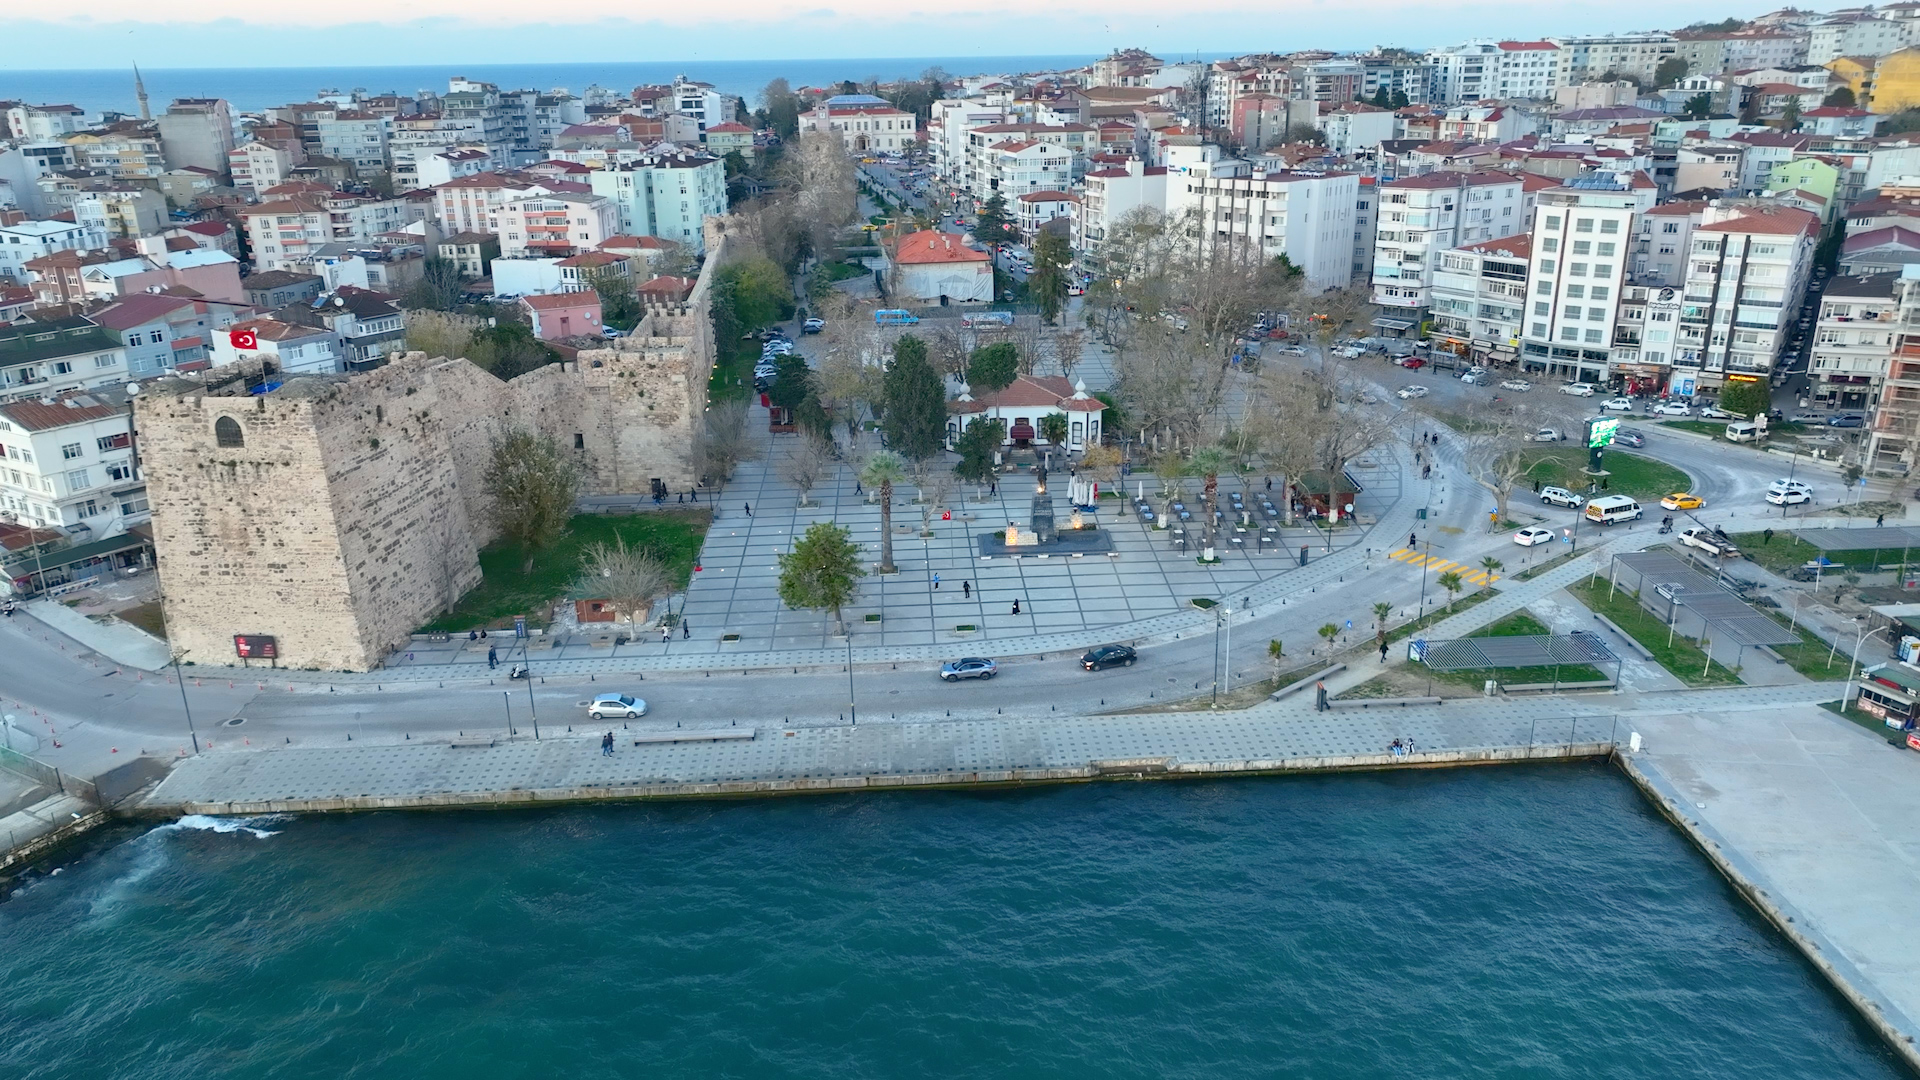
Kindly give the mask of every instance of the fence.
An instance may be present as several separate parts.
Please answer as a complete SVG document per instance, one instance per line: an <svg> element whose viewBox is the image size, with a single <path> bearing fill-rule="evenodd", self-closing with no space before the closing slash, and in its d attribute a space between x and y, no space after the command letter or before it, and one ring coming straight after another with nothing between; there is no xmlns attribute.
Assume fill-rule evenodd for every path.
<svg viewBox="0 0 1920 1080"><path fill-rule="evenodd" d="M100 801L98 789L90 782L65 774L59 769L17 751L0 746L0 767L21 775L66 794L84 799L97 805Z"/></svg>

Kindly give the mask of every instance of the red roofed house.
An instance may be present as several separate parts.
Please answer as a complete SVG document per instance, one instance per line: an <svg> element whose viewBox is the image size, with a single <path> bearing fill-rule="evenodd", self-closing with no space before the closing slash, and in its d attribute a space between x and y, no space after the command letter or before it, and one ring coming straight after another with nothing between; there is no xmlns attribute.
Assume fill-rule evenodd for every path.
<svg viewBox="0 0 1920 1080"><path fill-rule="evenodd" d="M917 124L914 114L900 110L882 99L869 95L856 94L835 96L799 116L799 131L803 133L816 131L837 133L849 154L901 153L917 138Z"/></svg>
<svg viewBox="0 0 1920 1080"><path fill-rule="evenodd" d="M723 158L730 152L737 151L750 163L755 157L754 133L750 127L736 122L727 122L708 127L704 133L707 151L714 156Z"/></svg>
<svg viewBox="0 0 1920 1080"><path fill-rule="evenodd" d="M1046 190L1020 194L1011 206L1015 222L1030 245L1036 239L1039 229L1047 222L1060 217L1071 217L1080 200L1074 195L1060 190Z"/></svg>
<svg viewBox="0 0 1920 1080"><path fill-rule="evenodd" d="M696 279L688 277L667 275L656 277L640 285L637 291L643 301L653 304L671 304L684 303L691 294L696 284Z"/></svg>
<svg viewBox="0 0 1920 1080"><path fill-rule="evenodd" d="M535 336L542 340L558 340L579 335L599 335L601 331L601 305L597 292L589 290L547 294L523 297L518 303L529 313Z"/></svg>
<svg viewBox="0 0 1920 1080"><path fill-rule="evenodd" d="M953 302L992 302L994 285L990 257L987 252L968 247L958 234L930 230L911 234L897 242L893 254L894 268L890 288L896 295L924 301Z"/></svg>
<svg viewBox="0 0 1920 1080"><path fill-rule="evenodd" d="M1083 382L1071 384L1063 377L1021 375L1005 389L984 394L978 400L967 393L948 403L947 446L953 449L964 430L979 419L1001 420L1007 429L1003 445L1022 447L1048 444L1039 432L1042 417L1061 414L1069 421L1065 450L1079 451L1099 442L1103 402L1089 395Z"/></svg>

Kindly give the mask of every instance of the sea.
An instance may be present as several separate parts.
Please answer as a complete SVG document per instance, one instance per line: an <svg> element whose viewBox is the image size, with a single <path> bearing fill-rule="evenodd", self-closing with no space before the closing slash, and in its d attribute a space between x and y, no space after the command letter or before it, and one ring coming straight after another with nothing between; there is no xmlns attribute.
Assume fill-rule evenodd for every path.
<svg viewBox="0 0 1920 1080"><path fill-rule="evenodd" d="M257 111L276 106L313 100L321 90L414 93L423 89L445 94L449 79L457 76L494 83L504 89L567 89L578 95L595 83L624 96L636 86L666 84L678 76L709 83L755 107L765 86L774 78L786 78L793 88L916 77L935 66L953 76L1042 72L1082 67L1097 58L1087 55L765 60L702 60L654 62L483 64L428 66L142 69L141 76L156 113L177 97L223 97L238 111ZM0 69L0 99L52 104L73 104L91 115L106 110L138 114L132 70L34 70Z"/></svg>
<svg viewBox="0 0 1920 1080"><path fill-rule="evenodd" d="M1579 764L1316 777L1090 785L496 811L186 820L107 836L0 902L0 1075L12 1078L837 1078L1425 1078L1838 1080L1906 1075L1824 981L1607 765Z"/></svg>

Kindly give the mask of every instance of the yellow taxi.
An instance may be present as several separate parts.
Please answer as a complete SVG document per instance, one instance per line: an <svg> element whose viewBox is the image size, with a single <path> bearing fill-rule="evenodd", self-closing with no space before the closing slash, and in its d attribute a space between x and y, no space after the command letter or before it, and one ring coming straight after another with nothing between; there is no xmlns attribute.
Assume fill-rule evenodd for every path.
<svg viewBox="0 0 1920 1080"><path fill-rule="evenodd" d="M1668 510L1689 510L1701 508L1704 504L1702 499L1697 496L1687 493L1672 493L1661 500L1662 507Z"/></svg>

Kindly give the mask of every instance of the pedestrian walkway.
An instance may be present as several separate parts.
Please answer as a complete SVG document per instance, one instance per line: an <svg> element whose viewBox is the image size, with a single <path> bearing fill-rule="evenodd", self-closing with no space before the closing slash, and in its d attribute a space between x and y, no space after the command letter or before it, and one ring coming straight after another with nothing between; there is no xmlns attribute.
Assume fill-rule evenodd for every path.
<svg viewBox="0 0 1920 1080"><path fill-rule="evenodd" d="M1483 587L1500 580L1500 575L1406 548L1399 548L1388 553L1389 558L1441 574L1451 572L1458 573L1464 582Z"/></svg>

